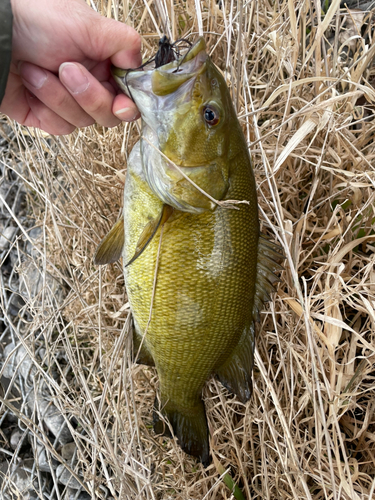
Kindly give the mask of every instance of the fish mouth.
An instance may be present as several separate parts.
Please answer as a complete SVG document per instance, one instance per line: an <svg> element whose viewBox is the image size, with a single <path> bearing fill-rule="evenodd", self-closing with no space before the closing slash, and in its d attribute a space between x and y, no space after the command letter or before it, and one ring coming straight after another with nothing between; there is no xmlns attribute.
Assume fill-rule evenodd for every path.
<svg viewBox="0 0 375 500"><path fill-rule="evenodd" d="M205 71L207 58L205 42L203 38L199 38L190 48L187 52L176 60L157 68L150 68L151 63L146 65L141 69L122 69L115 67L111 67L111 72L116 82L125 94L137 103L136 92L133 97L132 91L141 90L148 93L152 92L156 96L164 96L172 94L178 90L185 82L194 79Z"/></svg>

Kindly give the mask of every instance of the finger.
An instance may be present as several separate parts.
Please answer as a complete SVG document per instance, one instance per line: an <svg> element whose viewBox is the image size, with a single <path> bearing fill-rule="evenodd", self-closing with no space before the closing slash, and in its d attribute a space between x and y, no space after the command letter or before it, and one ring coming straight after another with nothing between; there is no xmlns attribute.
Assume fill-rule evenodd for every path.
<svg viewBox="0 0 375 500"><path fill-rule="evenodd" d="M114 87L111 83L107 81L102 81L104 82L100 82L102 86L106 89L112 94L113 98L117 95L116 91Z"/></svg>
<svg viewBox="0 0 375 500"><path fill-rule="evenodd" d="M29 111L29 106L26 99L25 89L21 79L17 73L15 68L12 69L8 76L8 79L4 97L0 107L0 112L5 114L20 123L22 122Z"/></svg>
<svg viewBox="0 0 375 500"><path fill-rule="evenodd" d="M100 124L107 127L112 127L117 125L121 122L112 112L112 105L114 97L112 93L99 82L85 67L78 63L73 63L69 62L61 65L59 69L59 74L60 80L83 110L92 117Z"/></svg>
<svg viewBox="0 0 375 500"><path fill-rule="evenodd" d="M110 79L111 75L111 62L108 58L107 60L99 62L94 62L94 64L92 65L88 65L84 63L83 64L90 73L100 82L107 81Z"/></svg>
<svg viewBox="0 0 375 500"><path fill-rule="evenodd" d="M110 60L106 60L98 63L92 64L82 64L106 89L110 91L113 96L117 95L118 86L113 78L110 70L111 66Z"/></svg>
<svg viewBox="0 0 375 500"><path fill-rule="evenodd" d="M85 112L53 73L27 62L24 62L19 65L19 72L24 85L42 102L55 113L60 116L66 121L78 127L85 127L94 123L94 119Z"/></svg>
<svg viewBox="0 0 375 500"><path fill-rule="evenodd" d="M85 48L86 55L95 60L105 60L110 58L114 65L124 68L133 68L138 67L141 63L141 37L133 28L123 23L97 15L95 15L95 23L89 33L89 42Z"/></svg>
<svg viewBox="0 0 375 500"><path fill-rule="evenodd" d="M71 133L75 130L75 126L69 123L50 109L36 97L31 94L28 90L25 90L26 99L30 109L22 124L28 126L39 128L53 135L66 135Z"/></svg>
<svg viewBox="0 0 375 500"><path fill-rule="evenodd" d="M115 97L113 102L112 111L120 120L128 122L133 121L139 118L140 114L133 101L124 94L120 94Z"/></svg>

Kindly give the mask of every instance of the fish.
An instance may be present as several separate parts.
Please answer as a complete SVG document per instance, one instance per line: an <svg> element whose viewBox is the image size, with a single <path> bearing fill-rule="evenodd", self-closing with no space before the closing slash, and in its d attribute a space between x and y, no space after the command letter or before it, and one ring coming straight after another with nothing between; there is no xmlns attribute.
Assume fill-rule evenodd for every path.
<svg viewBox="0 0 375 500"><path fill-rule="evenodd" d="M284 258L278 246L260 233L256 187L249 150L224 77L207 53L205 41L201 36L185 53L158 67L145 66L138 70L113 69L113 76L120 87L136 104L142 117L141 136L129 155L124 193L123 217L101 242L95 256L95 264L104 264L118 259L122 249L126 290L133 317L133 348L136 361L156 368L159 380L159 390L154 409L154 429L157 434L170 435L170 427L184 452L198 458L206 467L210 462L209 432L202 392L204 384L213 375L244 404L251 398L254 357L255 326L264 302L270 299Z"/></svg>

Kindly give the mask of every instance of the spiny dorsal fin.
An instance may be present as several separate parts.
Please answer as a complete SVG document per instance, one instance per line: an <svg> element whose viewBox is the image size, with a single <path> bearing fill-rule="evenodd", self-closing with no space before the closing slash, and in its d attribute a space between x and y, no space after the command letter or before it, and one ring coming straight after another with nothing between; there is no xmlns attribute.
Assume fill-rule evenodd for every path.
<svg viewBox="0 0 375 500"><path fill-rule="evenodd" d="M160 226L161 226L168 220L174 209L171 206L164 204L161 212L160 217L152 219L145 227L142 232L138 240L134 255L130 260L125 266L126 268L131 264L141 255L153 238L157 231Z"/></svg>
<svg viewBox="0 0 375 500"><path fill-rule="evenodd" d="M107 235L101 241L96 250L93 260L95 265L103 265L116 262L121 256L124 244L124 221L122 216L114 225Z"/></svg>
<svg viewBox="0 0 375 500"><path fill-rule="evenodd" d="M264 303L270 300L270 294L275 291L274 284L280 280L278 276L274 273L283 269L282 263L285 259L281 247L262 236L259 237L258 250L257 275L253 311L253 316L255 320L259 317L259 313Z"/></svg>

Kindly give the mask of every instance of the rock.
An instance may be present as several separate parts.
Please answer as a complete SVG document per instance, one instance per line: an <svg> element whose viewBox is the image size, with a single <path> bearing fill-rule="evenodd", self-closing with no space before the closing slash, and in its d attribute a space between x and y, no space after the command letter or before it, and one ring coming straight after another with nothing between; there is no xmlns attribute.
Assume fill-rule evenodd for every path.
<svg viewBox="0 0 375 500"><path fill-rule="evenodd" d="M19 285L19 292L26 301L34 301L43 289L48 290L48 294L55 296L58 303L63 299L63 288L56 279L53 278L50 274L45 272L41 266L39 266L36 260L28 260L19 269L20 284Z"/></svg>
<svg viewBox="0 0 375 500"><path fill-rule="evenodd" d="M24 307L25 303L24 299L17 293L12 293L10 301L8 307L8 312L10 316L17 317L21 308Z"/></svg>
<svg viewBox="0 0 375 500"><path fill-rule="evenodd" d="M30 385L32 380L36 373L36 369L32 360L27 353L25 348L20 344L19 344L17 349L12 355L4 369L3 374L4 377L11 379L13 376L17 367L18 367L18 372L24 379L27 384ZM16 344L10 343L5 347L3 356L5 360L14 349Z"/></svg>
<svg viewBox="0 0 375 500"><path fill-rule="evenodd" d="M33 242L27 241L25 247L26 253L32 258L28 258L18 269L20 279L19 292L26 300L33 301L40 293L44 288L48 290L48 294L55 296L58 303L61 303L63 298L64 293L63 288L58 281L51 276L44 268L40 256L39 248L43 248L43 231L41 227L35 227L28 231L29 238Z"/></svg>
<svg viewBox="0 0 375 500"><path fill-rule="evenodd" d="M63 464L61 464L57 467L56 472L56 476L58 481L62 484L76 490L80 489L81 487L80 483L77 480Z"/></svg>
<svg viewBox="0 0 375 500"><path fill-rule="evenodd" d="M20 411L22 402L22 396L15 384L14 383L10 389L10 379L3 376L0 379L1 386L5 397L5 393L7 393L7 398L15 409L16 410ZM7 409L7 421L11 423L18 423L18 416Z"/></svg>
<svg viewBox="0 0 375 500"><path fill-rule="evenodd" d="M9 226L5 229L4 229L1 235L0 240L0 250L4 250L7 249L17 229L18 228L11 226Z"/></svg>
<svg viewBox="0 0 375 500"><path fill-rule="evenodd" d="M40 391L35 395L33 390L30 390L27 397L27 404L31 411L35 410L35 405L37 405L41 417L47 427L62 445L72 442L72 436L64 418L55 405ZM31 378L36 374L36 369L31 359L27 354L23 346L20 346L11 356L8 362L4 368L3 374L5 378L12 378L17 367L19 372L25 380L27 386L31 386ZM8 344L4 350L5 359L14 349L14 344Z"/></svg>
<svg viewBox="0 0 375 500"><path fill-rule="evenodd" d="M9 205L9 199L7 199L10 192L13 186L13 182L11 182L7 180L4 179L1 184L0 189L0 193L3 199L4 198L5 199L8 205ZM1 198L0 199L0 210L3 211L4 205L4 204Z"/></svg>
<svg viewBox="0 0 375 500"><path fill-rule="evenodd" d="M3 497L4 500L22 499L23 500L32 500L35 496L35 490L33 485L34 475L30 472L33 464L33 459L28 459L18 464L12 466L10 472L9 469L4 474L2 487Z"/></svg>
<svg viewBox="0 0 375 500"><path fill-rule="evenodd" d="M43 361L44 358L46 354L46 350L45 348L41 348L38 350L38 354L41 361Z"/></svg>
<svg viewBox="0 0 375 500"><path fill-rule="evenodd" d="M86 491L82 491L67 487L65 493L63 497L63 500L91 500L92 497Z"/></svg>
<svg viewBox="0 0 375 500"><path fill-rule="evenodd" d="M24 441L26 436L27 436L27 432L26 435L24 432L17 428L12 433L10 439L10 445L13 450L16 450L21 440Z"/></svg>
<svg viewBox="0 0 375 500"><path fill-rule="evenodd" d="M56 469L58 464L57 460L50 456L50 462L48 459L47 452L44 445L42 443L38 443L34 452L34 456L36 461L37 467L42 471L51 473L51 468Z"/></svg>
<svg viewBox="0 0 375 500"><path fill-rule="evenodd" d="M0 487L3 483L4 478L8 475L8 471L9 465L7 462L0 462Z"/></svg>
<svg viewBox="0 0 375 500"><path fill-rule="evenodd" d="M71 465L73 457L75 455L74 459L74 463L78 462L77 461L76 452L77 448L76 443L72 442L65 445L61 448L61 455L64 460Z"/></svg>
<svg viewBox="0 0 375 500"><path fill-rule="evenodd" d="M39 412L45 424L52 433L59 441L63 445L71 442L72 438L71 434L67 426L64 418L55 405L51 402L49 398L43 395L41 391L38 392L36 398L33 390L30 390L27 399L27 404L32 412L37 404ZM27 353L25 348L20 344L18 349L12 354L3 371L3 377L11 379L18 367L18 372L24 379L27 386L31 387L33 379L36 373L36 368L33 361ZM12 343L6 346L4 350L4 358L7 358L16 346Z"/></svg>
<svg viewBox="0 0 375 500"><path fill-rule="evenodd" d="M72 441L72 436L68 427L67 426L64 418L56 406L40 392L35 396L32 390L27 397L27 403L30 409L33 410L36 404L38 406L40 415L43 421L47 427L58 440L60 444L64 445Z"/></svg>
<svg viewBox="0 0 375 500"><path fill-rule="evenodd" d="M43 232L42 228L38 226L39 227L34 227L28 231L28 234L29 238L34 242L27 241L26 244L25 249L28 254L33 257L36 258L40 255L38 251L35 247L41 244L42 242Z"/></svg>

